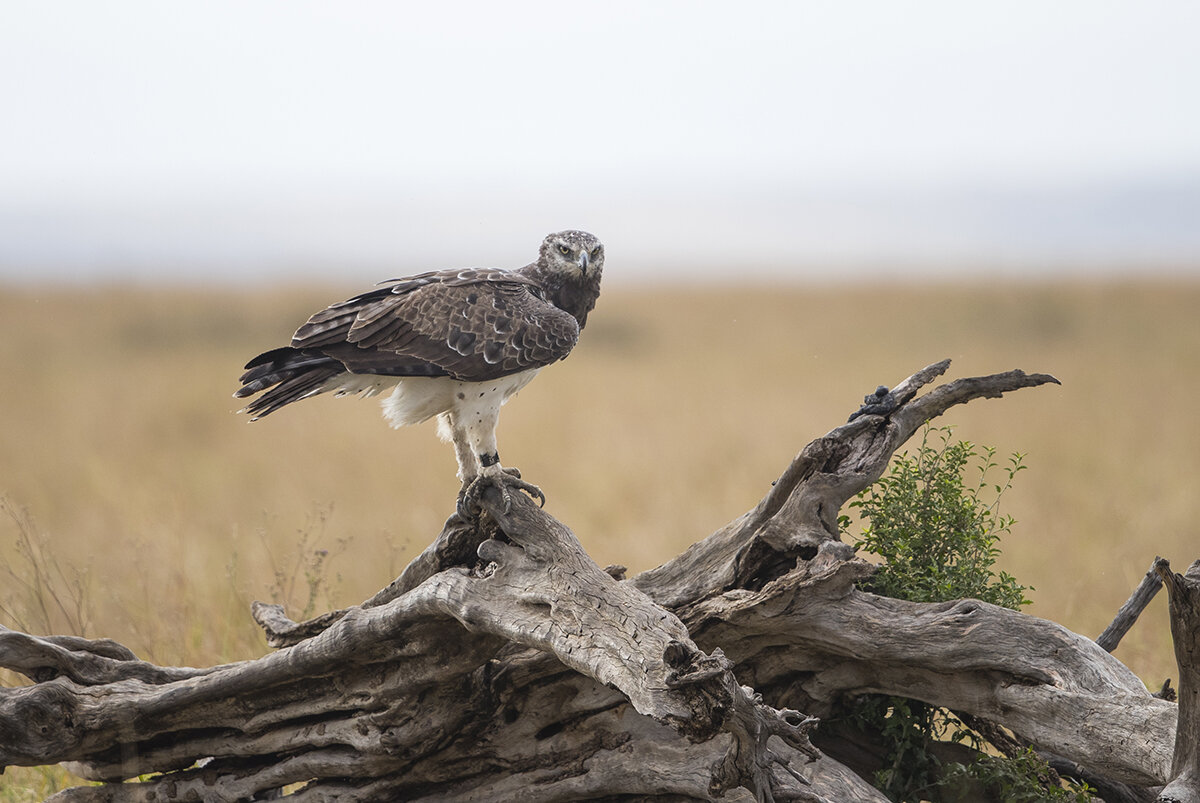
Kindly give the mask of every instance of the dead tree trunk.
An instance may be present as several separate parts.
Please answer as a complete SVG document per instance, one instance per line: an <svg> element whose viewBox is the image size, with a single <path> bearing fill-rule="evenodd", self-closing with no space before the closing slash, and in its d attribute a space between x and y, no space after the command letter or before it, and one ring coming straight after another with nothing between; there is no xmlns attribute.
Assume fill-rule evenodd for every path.
<svg viewBox="0 0 1200 803"><path fill-rule="evenodd" d="M1194 562L1183 576L1172 572L1168 561L1159 557L1155 563L1155 570L1168 589L1172 633L1180 675L1178 687L1178 730L1169 777L1170 781L1157 798L1164 803L1200 803L1200 561Z"/></svg>
<svg viewBox="0 0 1200 803"><path fill-rule="evenodd" d="M855 587L873 570L839 539L837 517L843 503L881 476L892 454L924 423L958 404L1056 380L1017 371L950 382L916 395L948 368L948 360L920 371L847 423L805 446L755 508L663 565L630 579L596 567L567 528L521 496L507 513L489 491L476 522L452 516L437 539L389 586L361 605L296 624L278 606L255 604L254 615L277 651L255 660L201 669L153 666L114 642L28 635L0 627L0 665L26 674L34 685L0 689L0 766L67 762L76 774L106 783L59 793L62 801L236 800L284 793L299 800L573 800L603 799L881 801L885 799L844 764L835 744L824 756L808 741L814 727L846 697L871 692L906 696L989 720L1104 779L1134 785L1180 785L1179 801L1195 798L1197 695L1194 618L1188 655L1181 651L1181 739L1175 744L1177 706L1150 694L1129 670L1092 641L1051 622L975 601L923 605L875 596ZM145 782L117 782L156 773Z"/></svg>

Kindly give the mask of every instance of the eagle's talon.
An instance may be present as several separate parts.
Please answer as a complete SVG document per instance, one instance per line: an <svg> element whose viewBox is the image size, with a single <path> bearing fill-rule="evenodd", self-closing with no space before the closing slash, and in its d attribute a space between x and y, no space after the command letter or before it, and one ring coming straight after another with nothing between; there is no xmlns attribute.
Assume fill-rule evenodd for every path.
<svg viewBox="0 0 1200 803"><path fill-rule="evenodd" d="M463 485L459 492L456 504L456 515L465 522L473 522L478 516L480 509L478 501L478 494L471 494L471 488L474 482Z"/></svg>
<svg viewBox="0 0 1200 803"><path fill-rule="evenodd" d="M540 507L544 507L546 499L545 495L538 486L520 479L517 469L504 468L500 473L480 475L465 484L460 492L457 505L457 511L461 517L469 520L477 517L482 508L480 500L487 486L491 485L500 492L503 503L503 511L506 515L511 512L512 504L511 488L527 493L530 497L538 502Z"/></svg>
<svg viewBox="0 0 1200 803"><path fill-rule="evenodd" d="M544 508L546 501L545 495L538 486L527 483L523 483L521 489L525 491L528 495L539 503L539 507Z"/></svg>

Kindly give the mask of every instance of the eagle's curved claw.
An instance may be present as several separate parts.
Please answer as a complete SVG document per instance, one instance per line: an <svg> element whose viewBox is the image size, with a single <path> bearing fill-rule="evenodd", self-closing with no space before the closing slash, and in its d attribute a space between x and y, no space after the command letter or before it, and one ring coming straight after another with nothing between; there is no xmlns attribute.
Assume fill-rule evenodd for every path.
<svg viewBox="0 0 1200 803"><path fill-rule="evenodd" d="M457 505L457 511L460 517L468 520L476 517L481 509L480 500L484 491L490 485L498 489L503 501L503 510L505 514L511 512L512 500L510 488L526 493L544 507L546 499L545 495L539 487L520 478L520 472L515 468L504 468L501 472L493 474L482 474L465 484L460 492Z"/></svg>

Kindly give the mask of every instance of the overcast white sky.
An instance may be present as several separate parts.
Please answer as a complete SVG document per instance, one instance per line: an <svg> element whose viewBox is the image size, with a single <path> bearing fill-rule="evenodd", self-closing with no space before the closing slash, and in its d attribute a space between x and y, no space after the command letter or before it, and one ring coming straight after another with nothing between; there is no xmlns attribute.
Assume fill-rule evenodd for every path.
<svg viewBox="0 0 1200 803"><path fill-rule="evenodd" d="M265 275L286 269L320 270L331 260L374 268L473 263L522 264L549 229L586 226L641 266L696 259L711 267L738 257L768 265L972 260L1154 261L1179 265L1200 255L1200 123L1200 3L1192 2L726 2L255 2L10 2L0 10L0 275L132 275L151 277L221 269Z"/></svg>

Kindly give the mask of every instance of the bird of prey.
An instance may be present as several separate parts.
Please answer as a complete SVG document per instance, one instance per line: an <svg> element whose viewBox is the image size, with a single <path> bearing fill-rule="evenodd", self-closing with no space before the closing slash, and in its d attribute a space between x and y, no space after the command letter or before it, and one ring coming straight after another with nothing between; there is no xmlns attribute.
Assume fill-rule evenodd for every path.
<svg viewBox="0 0 1200 803"><path fill-rule="evenodd" d="M495 431L501 406L546 366L568 356L598 298L604 260L604 247L593 234L569 229L546 236L535 261L520 269L470 268L433 271L381 283L379 287L317 312L297 330L288 346L268 351L248 361L235 397L244 398L263 392L243 409L257 420L288 404L326 392L370 396L391 390L382 402L384 416L394 428L438 417L440 437L453 442L461 481L460 510L470 510L487 483L499 487L507 510L512 500L506 486L520 488L544 503L542 491L500 464Z"/></svg>

